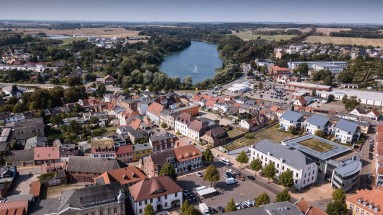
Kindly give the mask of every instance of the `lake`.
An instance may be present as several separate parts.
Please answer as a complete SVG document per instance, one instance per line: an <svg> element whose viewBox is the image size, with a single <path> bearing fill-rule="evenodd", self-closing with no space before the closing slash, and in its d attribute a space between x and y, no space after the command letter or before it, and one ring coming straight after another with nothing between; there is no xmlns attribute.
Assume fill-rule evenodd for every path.
<svg viewBox="0 0 383 215"><path fill-rule="evenodd" d="M173 53L165 57L164 61L160 66L160 71L164 72L170 77L180 77L182 82L184 77L191 76L193 80L193 83L198 83L210 78L214 77L215 69L222 67L222 60L220 59L216 44L208 43L204 42L192 41L190 46L181 52Z"/></svg>

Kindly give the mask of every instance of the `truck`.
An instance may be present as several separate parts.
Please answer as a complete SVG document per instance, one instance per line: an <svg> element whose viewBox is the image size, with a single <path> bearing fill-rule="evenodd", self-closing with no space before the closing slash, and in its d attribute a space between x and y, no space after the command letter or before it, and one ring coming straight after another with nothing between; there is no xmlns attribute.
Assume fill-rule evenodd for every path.
<svg viewBox="0 0 383 215"><path fill-rule="evenodd" d="M210 212L208 206L207 207L206 203L200 203L199 205L199 209L202 214L203 215L210 215Z"/></svg>

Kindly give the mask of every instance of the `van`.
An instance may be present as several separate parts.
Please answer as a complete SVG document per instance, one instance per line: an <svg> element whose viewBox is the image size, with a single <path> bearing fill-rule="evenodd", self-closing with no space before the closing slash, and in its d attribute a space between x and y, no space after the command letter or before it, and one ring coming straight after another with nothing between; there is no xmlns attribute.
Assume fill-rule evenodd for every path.
<svg viewBox="0 0 383 215"><path fill-rule="evenodd" d="M199 209L202 214L203 215L210 215L210 212L208 206L207 207L206 203L200 203L199 205Z"/></svg>
<svg viewBox="0 0 383 215"><path fill-rule="evenodd" d="M226 184L228 185L237 183L236 179L232 178L226 178L225 181Z"/></svg>
<svg viewBox="0 0 383 215"><path fill-rule="evenodd" d="M220 162L226 165L231 165L230 161L225 158L221 158L220 160L219 158L219 162Z"/></svg>

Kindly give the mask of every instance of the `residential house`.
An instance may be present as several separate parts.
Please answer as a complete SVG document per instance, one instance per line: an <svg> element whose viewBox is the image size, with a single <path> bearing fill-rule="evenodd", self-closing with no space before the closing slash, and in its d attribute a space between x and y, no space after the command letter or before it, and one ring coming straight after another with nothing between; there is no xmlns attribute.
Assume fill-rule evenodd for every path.
<svg viewBox="0 0 383 215"><path fill-rule="evenodd" d="M343 143L352 143L359 140L360 134L360 132L358 128L358 124L347 120L341 119L340 119L334 128L333 133L335 136L334 140Z"/></svg>
<svg viewBox="0 0 383 215"><path fill-rule="evenodd" d="M14 185L16 179L18 175L17 168L16 166L9 166L5 167L1 167L0 170L0 198L4 198L6 197L8 193Z"/></svg>
<svg viewBox="0 0 383 215"><path fill-rule="evenodd" d="M177 114L172 111L168 110L163 110L162 112L161 110L160 117L160 126L163 122L164 123L166 124L168 129L174 129L175 123L175 117Z"/></svg>
<svg viewBox="0 0 383 215"><path fill-rule="evenodd" d="M116 159L117 159L125 163L128 163L133 161L133 155L134 151L133 150L133 146L131 145L125 145L123 146L119 146L116 152Z"/></svg>
<svg viewBox="0 0 383 215"><path fill-rule="evenodd" d="M157 177L163 165L168 162L172 164L177 174L188 172L192 170L197 169L202 167L202 152L197 148L193 145L187 145L185 146L181 146L177 148L167 150L153 154L149 155L150 156L144 158L142 162L143 164L143 169L146 174L150 177Z"/></svg>
<svg viewBox="0 0 383 215"><path fill-rule="evenodd" d="M163 135L153 135L149 137L149 143L152 147L154 152L160 151L168 149L173 148L175 143L178 139L175 135L168 133L167 133Z"/></svg>
<svg viewBox="0 0 383 215"><path fill-rule="evenodd" d="M125 167L127 165L123 163L118 160L105 158L84 157L82 156L70 156L66 171L69 175L70 181L81 182L93 182L93 179L103 173L108 171Z"/></svg>
<svg viewBox="0 0 383 215"><path fill-rule="evenodd" d="M6 161L6 166L28 167L33 166L34 166L34 150L32 149L30 150L13 150L9 152L6 156L5 163Z"/></svg>
<svg viewBox="0 0 383 215"><path fill-rule="evenodd" d="M303 120L303 115L300 113L288 110L283 113L280 118L279 121L280 128L286 131L288 131L289 127L292 126L299 129L300 128L301 128Z"/></svg>
<svg viewBox="0 0 383 215"><path fill-rule="evenodd" d="M28 209L29 204L28 200L21 200L23 201L2 202L0 205L0 211L4 214L8 215L9 214L25 215L29 214Z"/></svg>
<svg viewBox="0 0 383 215"><path fill-rule="evenodd" d="M60 151L59 147L37 147L33 149L34 151L34 160L36 165L44 164L56 163L60 162Z"/></svg>
<svg viewBox="0 0 383 215"><path fill-rule="evenodd" d="M275 167L277 171L275 176L277 177L283 172L287 170L293 171L294 186L298 189L303 189L301 188L307 187L315 183L317 179L318 168L315 162L308 158L302 153L296 149L292 149L286 146L273 142L269 140L265 139L250 147L250 163L252 160L259 159L262 161L262 166L266 166L270 162L274 163Z"/></svg>
<svg viewBox="0 0 383 215"><path fill-rule="evenodd" d="M274 77L277 77L279 75L290 75L291 73L291 72L288 68L276 66L270 66L268 69L268 73Z"/></svg>
<svg viewBox="0 0 383 215"><path fill-rule="evenodd" d="M32 137L37 136L41 137L45 136L45 131L44 133L45 125L43 119L44 118L33 118L31 119L26 119L25 121L21 121L17 123L13 129L15 131L13 132L15 140L25 140Z"/></svg>
<svg viewBox="0 0 383 215"><path fill-rule="evenodd" d="M147 178L145 174L138 168L134 166L130 166L122 168L113 170L105 172L99 176L95 178L94 177L94 182L99 185L110 184L116 182L118 182L124 189L124 191L127 191L130 186L137 183L142 180L144 180Z"/></svg>
<svg viewBox="0 0 383 215"><path fill-rule="evenodd" d="M164 106L163 105L156 102L154 102L148 106L146 113L147 117L152 123L153 123L158 125L160 121L160 112L164 110Z"/></svg>
<svg viewBox="0 0 383 215"><path fill-rule="evenodd" d="M229 137L226 131L221 127L217 125L210 128L201 138L202 141L214 147L225 144L226 143L229 141Z"/></svg>
<svg viewBox="0 0 383 215"><path fill-rule="evenodd" d="M47 142L47 137L40 137L36 136L34 137L28 138L25 143L24 150L27 150L32 149L36 147L44 147L46 146L48 141Z"/></svg>
<svg viewBox="0 0 383 215"><path fill-rule="evenodd" d="M300 97L293 103L294 105L295 106L301 107L306 106L307 102L304 97Z"/></svg>
<svg viewBox="0 0 383 215"><path fill-rule="evenodd" d="M352 110L349 114L363 117L368 118L374 120L378 120L378 119L380 115L376 108L373 108L369 110L365 110L361 107L356 107L356 108Z"/></svg>
<svg viewBox="0 0 383 215"><path fill-rule="evenodd" d="M315 114L306 119L308 120L306 120L303 124L304 128L305 131L314 135L315 135L316 131L322 131L326 134L327 134L331 131L329 129L330 125L330 122L328 118L324 116Z"/></svg>
<svg viewBox="0 0 383 215"><path fill-rule="evenodd" d="M142 144L137 144L133 145L133 161L135 162L140 160L140 159L149 155L152 154L153 150L152 146L150 144L146 143Z"/></svg>
<svg viewBox="0 0 383 215"><path fill-rule="evenodd" d="M253 117L254 118L249 119L245 119L241 120L240 125L241 128L244 129L249 132L253 132L262 128L266 126L267 126L268 122L266 115L262 114L258 114Z"/></svg>
<svg viewBox="0 0 383 215"><path fill-rule="evenodd" d="M153 206L154 211L168 210L172 208L181 206L183 199L183 189L174 181L170 177L166 176L160 176L153 178L143 180L129 187L129 199L133 209L135 215L143 215L145 206L149 203Z"/></svg>
<svg viewBox="0 0 383 215"><path fill-rule="evenodd" d="M115 158L116 156L116 151L114 143L114 141L112 138L108 138L105 137L101 138L93 138L91 141L91 151L90 156L92 157L111 158Z"/></svg>
<svg viewBox="0 0 383 215"><path fill-rule="evenodd" d="M102 78L97 78L96 81L97 85L98 84L113 85L115 82L114 76L113 78L111 75L108 75Z"/></svg>
<svg viewBox="0 0 383 215"><path fill-rule="evenodd" d="M127 134L129 138L131 143L134 144L138 144L147 143L148 141L148 135L149 135L148 131L144 130L136 130L138 131L133 130L132 131L128 131L128 133Z"/></svg>
<svg viewBox="0 0 383 215"><path fill-rule="evenodd" d="M293 204L296 205L304 215L326 215L328 214L318 208L310 204L305 200L301 197L298 201Z"/></svg>
<svg viewBox="0 0 383 215"><path fill-rule="evenodd" d="M201 121L197 119L194 119L188 126L188 132L186 136L194 140L199 141L201 136L203 135L208 127L208 122L204 121Z"/></svg>
<svg viewBox="0 0 383 215"><path fill-rule="evenodd" d="M188 127L192 120L194 119L192 115L188 113L182 113L176 117L175 122L175 131L181 133L183 135L188 136L189 132L189 131Z"/></svg>

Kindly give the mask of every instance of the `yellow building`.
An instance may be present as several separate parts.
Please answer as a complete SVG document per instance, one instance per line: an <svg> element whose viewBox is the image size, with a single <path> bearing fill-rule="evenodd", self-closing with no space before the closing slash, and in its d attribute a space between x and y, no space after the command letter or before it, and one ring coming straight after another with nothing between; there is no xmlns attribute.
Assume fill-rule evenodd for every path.
<svg viewBox="0 0 383 215"><path fill-rule="evenodd" d="M137 161L143 157L147 156L148 155L152 154L153 150L152 151L152 146L148 143L144 143L146 144L137 144L133 145L133 161Z"/></svg>

